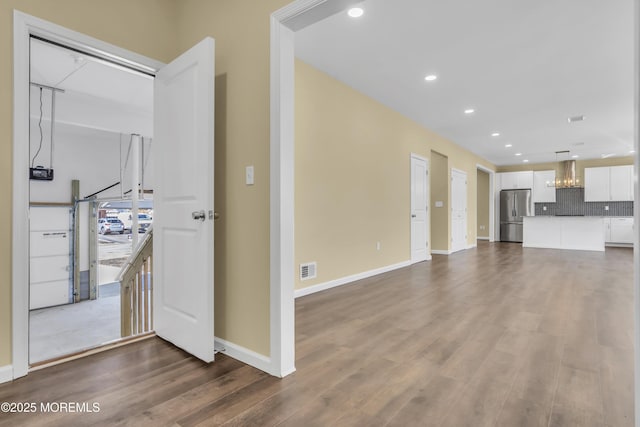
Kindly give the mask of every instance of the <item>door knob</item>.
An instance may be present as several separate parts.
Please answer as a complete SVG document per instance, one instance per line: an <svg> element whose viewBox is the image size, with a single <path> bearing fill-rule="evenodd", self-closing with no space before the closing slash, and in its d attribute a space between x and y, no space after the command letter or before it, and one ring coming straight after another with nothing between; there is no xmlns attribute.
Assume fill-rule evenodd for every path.
<svg viewBox="0 0 640 427"><path fill-rule="evenodd" d="M204 210L199 210L201 211L196 211L192 212L192 218L193 220L197 220L204 221L206 217Z"/></svg>
<svg viewBox="0 0 640 427"><path fill-rule="evenodd" d="M209 219L212 220L216 220L220 218L220 214L219 213L212 210L209 210Z"/></svg>
<svg viewBox="0 0 640 427"><path fill-rule="evenodd" d="M412 214L411 217L411 218L415 218L418 216L416 214Z"/></svg>

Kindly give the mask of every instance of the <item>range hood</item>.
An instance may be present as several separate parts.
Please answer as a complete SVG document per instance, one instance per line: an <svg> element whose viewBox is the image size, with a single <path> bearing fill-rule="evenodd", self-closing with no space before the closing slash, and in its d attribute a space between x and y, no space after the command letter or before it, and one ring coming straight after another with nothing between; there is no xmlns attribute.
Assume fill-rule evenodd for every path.
<svg viewBox="0 0 640 427"><path fill-rule="evenodd" d="M581 180L577 177L576 170L576 160L566 160L560 162L560 172L559 176L556 176L556 188L581 188L582 184Z"/></svg>

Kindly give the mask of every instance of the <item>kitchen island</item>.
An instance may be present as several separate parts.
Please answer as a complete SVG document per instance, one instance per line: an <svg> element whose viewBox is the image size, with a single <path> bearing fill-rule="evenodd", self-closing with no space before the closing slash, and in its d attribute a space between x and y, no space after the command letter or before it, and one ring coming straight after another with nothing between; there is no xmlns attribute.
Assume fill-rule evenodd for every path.
<svg viewBox="0 0 640 427"><path fill-rule="evenodd" d="M586 216L528 216L523 218L523 247L600 251L605 251L605 230L603 218Z"/></svg>

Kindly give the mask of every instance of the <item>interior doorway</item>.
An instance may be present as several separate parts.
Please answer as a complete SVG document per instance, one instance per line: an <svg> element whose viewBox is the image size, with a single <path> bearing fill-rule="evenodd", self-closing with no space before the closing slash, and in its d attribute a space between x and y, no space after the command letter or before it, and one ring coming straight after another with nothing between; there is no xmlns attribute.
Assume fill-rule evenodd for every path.
<svg viewBox="0 0 640 427"><path fill-rule="evenodd" d="M14 11L14 99L12 257L12 370L14 379L29 374L29 288L29 264L30 242L23 237L29 233L30 182L29 151L29 133L30 42L32 38L41 38L86 53L98 61L105 61L120 69L145 74L153 78L154 109L152 123L157 167L154 171L154 223L161 238L154 241L152 237L141 242L145 247L130 276L125 275L121 294L131 298L127 304L131 313L126 323L136 330L141 328L141 306L156 322L155 333L195 355L197 349L181 344L175 334L187 336L190 341L208 347L212 357L214 352L213 317L213 197L214 179L213 172L214 130L213 116L215 61L214 39L206 38L167 65L43 20ZM206 197L197 198L200 211L180 212L179 218L169 214L161 215L167 203L185 198L196 200L171 178L183 177L179 183L198 183L197 190ZM152 308L166 294L164 305L175 311L180 310L206 328L186 330L162 319L165 313ZM184 250L174 257L161 257L159 262L146 262L152 251L165 256L165 249L179 237L184 244L189 236L200 239L201 245L184 245ZM185 268L184 258L191 260L191 277L198 275L197 280L183 280L175 272ZM150 307L146 306L148 289L155 289L159 296ZM151 287L145 281L152 267L155 278ZM197 307L199 311L187 311L188 305ZM202 244L211 250L201 251ZM160 323L168 327L161 332ZM131 116L128 111L120 111L124 115ZM183 207L190 209L191 205L185 203ZM199 292L203 286L207 293ZM182 249L179 244L174 250ZM38 172L46 176L48 172Z"/></svg>
<svg viewBox="0 0 640 427"><path fill-rule="evenodd" d="M41 37L31 37L29 53L30 88L29 201L30 258L29 327L29 364L36 364L121 340L121 315L119 274L132 252L131 220L128 235L120 217L131 214L131 198L146 194L148 199L142 203L146 209L152 208L153 183L150 136L145 137L140 147L132 145L132 137L124 132L151 133L153 126L153 77L122 68L112 63ZM139 178L133 178L133 157L141 164L137 169ZM131 190L142 182L142 192ZM141 155L132 156L133 149L140 149Z"/></svg>
<svg viewBox="0 0 640 427"><path fill-rule="evenodd" d="M490 234L492 227L490 227L491 222L490 217L491 194L490 189L490 174L480 169L477 169L477 240L490 240Z"/></svg>

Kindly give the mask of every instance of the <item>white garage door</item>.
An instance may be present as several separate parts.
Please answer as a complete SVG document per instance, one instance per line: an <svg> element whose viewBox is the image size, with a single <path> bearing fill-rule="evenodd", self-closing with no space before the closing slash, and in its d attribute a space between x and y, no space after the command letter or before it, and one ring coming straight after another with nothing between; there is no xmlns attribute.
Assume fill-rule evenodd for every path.
<svg viewBox="0 0 640 427"><path fill-rule="evenodd" d="M30 309L34 309L70 303L72 302L72 278L71 253L72 237L71 228L71 210L67 207L30 207Z"/></svg>

